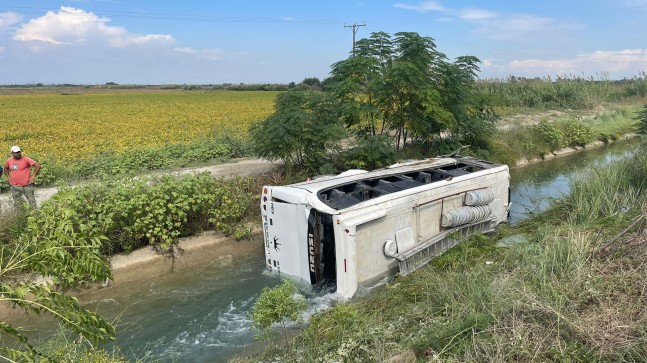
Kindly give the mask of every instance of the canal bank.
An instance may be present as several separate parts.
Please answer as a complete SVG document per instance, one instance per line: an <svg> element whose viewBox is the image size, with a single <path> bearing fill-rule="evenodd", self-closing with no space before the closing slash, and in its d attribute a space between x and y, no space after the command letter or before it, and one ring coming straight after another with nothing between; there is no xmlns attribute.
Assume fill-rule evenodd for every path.
<svg viewBox="0 0 647 363"><path fill-rule="evenodd" d="M157 277L170 273L177 272L211 263L215 260L223 260L230 259L235 256L246 255L262 249L261 231L258 227L252 233L251 238L238 241L232 238L219 235L212 231L206 232L193 236L180 239L172 254L161 254L151 247L141 248L128 254L121 254L113 256L110 260L110 264L113 275L113 281L109 282L108 287L112 284L122 284L149 278Z"/></svg>
<svg viewBox="0 0 647 363"><path fill-rule="evenodd" d="M521 167L555 159L561 157L601 147L610 144L624 141L639 137L639 134L628 134L620 137L616 140L611 140L607 143L597 140L589 143L583 146L573 147L567 147L548 153L542 157L526 158L517 159L514 167Z"/></svg>

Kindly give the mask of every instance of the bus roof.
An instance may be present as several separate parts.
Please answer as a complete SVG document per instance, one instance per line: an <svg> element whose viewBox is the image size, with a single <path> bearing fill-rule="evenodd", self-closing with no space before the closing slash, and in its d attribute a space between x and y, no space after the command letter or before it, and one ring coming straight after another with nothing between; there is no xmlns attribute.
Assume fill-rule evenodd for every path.
<svg viewBox="0 0 647 363"><path fill-rule="evenodd" d="M272 197L289 203L316 205L318 201L335 210L345 209L374 198L442 180L450 180L456 177L473 173L481 170L494 168L502 165L468 157L461 157L457 158L435 158L412 161L396 164L386 168L368 172L361 170L351 170L335 176L325 176L308 181L284 186L272 187Z"/></svg>

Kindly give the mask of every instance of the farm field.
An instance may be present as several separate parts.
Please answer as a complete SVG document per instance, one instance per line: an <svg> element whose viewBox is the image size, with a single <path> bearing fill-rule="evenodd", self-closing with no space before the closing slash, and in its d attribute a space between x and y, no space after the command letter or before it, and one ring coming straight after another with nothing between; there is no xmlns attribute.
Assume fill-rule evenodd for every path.
<svg viewBox="0 0 647 363"><path fill-rule="evenodd" d="M123 151L159 147L170 144L186 144L220 136L245 137L250 123L266 117L273 112L274 100L278 92L176 91L144 92L136 91L103 93L81 92L75 93L44 93L0 94L0 113L4 122L0 132L0 150L7 150L13 143L25 148L26 154L59 163L77 159L86 159L105 151L118 153Z"/></svg>

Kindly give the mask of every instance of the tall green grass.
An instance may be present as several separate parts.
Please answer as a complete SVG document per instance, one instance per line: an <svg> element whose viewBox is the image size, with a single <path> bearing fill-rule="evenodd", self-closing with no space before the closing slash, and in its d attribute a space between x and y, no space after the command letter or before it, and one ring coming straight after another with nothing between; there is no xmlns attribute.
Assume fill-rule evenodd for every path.
<svg viewBox="0 0 647 363"><path fill-rule="evenodd" d="M640 109L641 104L630 104L626 105L618 105L609 112L596 116L583 119L582 122L592 129L599 139L604 141L606 135L606 140L612 139L622 135L633 133L636 131L636 120L635 120L637 113Z"/></svg>
<svg viewBox="0 0 647 363"><path fill-rule="evenodd" d="M647 97L647 74L642 72L635 77L618 81L611 81L602 76L598 79L591 77L562 76L555 78L530 79L510 77L503 79L490 79L479 82L478 86L482 93L489 95L499 109L506 113L521 109L590 109L602 103L632 101L636 101Z"/></svg>

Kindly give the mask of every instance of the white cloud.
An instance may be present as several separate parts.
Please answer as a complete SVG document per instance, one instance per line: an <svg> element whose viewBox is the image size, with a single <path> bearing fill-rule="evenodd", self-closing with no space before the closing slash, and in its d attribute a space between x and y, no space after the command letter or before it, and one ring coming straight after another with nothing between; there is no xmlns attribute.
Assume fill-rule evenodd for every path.
<svg viewBox="0 0 647 363"><path fill-rule="evenodd" d="M3 12L5 13L0 13L0 32L20 22L22 18L22 16L16 13L12 12Z"/></svg>
<svg viewBox="0 0 647 363"><path fill-rule="evenodd" d="M99 17L93 13L75 8L62 6L58 12L48 11L45 15L31 20L27 23L22 25L15 33L13 39L19 41L32 43L32 49L39 49L43 46L78 45L91 44L107 44L113 47L124 47L130 45L137 45L163 43L171 43L175 40L169 35L162 35L154 34L144 35L132 34L123 28L109 25L110 19L105 17Z"/></svg>
<svg viewBox="0 0 647 363"><path fill-rule="evenodd" d="M422 1L414 5L401 3L397 3L392 6L403 9L407 10L411 10L422 13L435 12L443 12L447 9L438 2L436 1L425 0L427 1Z"/></svg>
<svg viewBox="0 0 647 363"><path fill-rule="evenodd" d="M647 0L629 0L625 1L625 4L630 7L633 7L641 9L647 11Z"/></svg>
<svg viewBox="0 0 647 363"><path fill-rule="evenodd" d="M561 36L567 31L575 29L580 26L574 23L559 22L551 18L532 15L530 14L513 14L508 16L499 16L491 18L482 18L474 21L478 26L475 30L476 33L492 39L501 40L508 40L519 39L528 40L557 34Z"/></svg>
<svg viewBox="0 0 647 363"><path fill-rule="evenodd" d="M192 48L186 47L181 48L174 48L173 50L179 53L197 57L198 58L214 61L219 61L223 59L225 54L224 50L218 49L207 49L197 50Z"/></svg>
<svg viewBox="0 0 647 363"><path fill-rule="evenodd" d="M605 72L627 76L634 74L644 69L647 62L647 49L626 49L617 51L603 51L599 50L591 53L580 54L572 58L568 58L548 60L526 59L528 60L515 60L509 63L509 68L517 72L537 74L578 74L582 73L589 74L599 72Z"/></svg>
<svg viewBox="0 0 647 363"><path fill-rule="evenodd" d="M436 12L442 13L443 18L436 20L446 22L450 19L459 19L475 26L474 32L484 37L496 40L520 40L545 39L549 36L556 36L563 37L563 33L578 28L579 24L558 21L554 19L530 14L501 14L495 11L477 8L449 8L436 1L423 1L417 4L410 4L396 3L394 7L423 13ZM635 0L640 1L647 3L647 0Z"/></svg>
<svg viewBox="0 0 647 363"><path fill-rule="evenodd" d="M459 11L459 17L464 20L470 21L479 20L489 19L497 17L498 15L496 12L482 9L464 9Z"/></svg>
<svg viewBox="0 0 647 363"><path fill-rule="evenodd" d="M131 35L124 37L117 37L110 39L109 44L114 47L121 48L133 45L158 44L173 44L175 41L173 37L169 35L153 34L143 35L139 36Z"/></svg>
<svg viewBox="0 0 647 363"><path fill-rule="evenodd" d="M496 61L496 59L492 58L487 58L489 59L484 59L482 62L483 67L486 68L492 67L495 65Z"/></svg>

